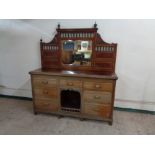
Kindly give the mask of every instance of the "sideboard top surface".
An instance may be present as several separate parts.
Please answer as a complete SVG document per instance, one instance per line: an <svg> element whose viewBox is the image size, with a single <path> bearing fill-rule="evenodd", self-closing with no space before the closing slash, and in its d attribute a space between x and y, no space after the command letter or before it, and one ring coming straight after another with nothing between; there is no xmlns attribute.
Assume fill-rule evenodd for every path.
<svg viewBox="0 0 155 155"><path fill-rule="evenodd" d="M114 73L110 75L109 74L107 75L99 73L93 72L76 71L64 70L57 70L55 69L47 71L49 70L47 70L45 71L41 69L39 69L29 72L31 75L47 75L60 76L79 77L90 78L105 79L117 80L118 78L116 74Z"/></svg>

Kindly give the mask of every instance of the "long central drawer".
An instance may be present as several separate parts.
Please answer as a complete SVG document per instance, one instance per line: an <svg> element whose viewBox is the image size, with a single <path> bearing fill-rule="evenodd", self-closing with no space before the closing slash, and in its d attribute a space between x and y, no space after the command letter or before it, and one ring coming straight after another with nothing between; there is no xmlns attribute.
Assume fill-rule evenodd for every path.
<svg viewBox="0 0 155 155"><path fill-rule="evenodd" d="M82 82L83 81L79 80L74 79L76 80L72 79L61 79L60 82L60 87L67 87L78 88L82 88Z"/></svg>

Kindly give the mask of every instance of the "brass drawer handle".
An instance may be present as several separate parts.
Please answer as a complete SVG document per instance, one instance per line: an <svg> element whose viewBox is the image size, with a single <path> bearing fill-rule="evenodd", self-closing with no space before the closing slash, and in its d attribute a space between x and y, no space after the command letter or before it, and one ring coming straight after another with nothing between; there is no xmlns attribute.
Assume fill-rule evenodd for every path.
<svg viewBox="0 0 155 155"><path fill-rule="evenodd" d="M51 105L48 103L44 102L43 104L46 106Z"/></svg>
<svg viewBox="0 0 155 155"><path fill-rule="evenodd" d="M97 96L97 95L93 97L96 99L100 99L101 97L102 96Z"/></svg>
<svg viewBox="0 0 155 155"><path fill-rule="evenodd" d="M44 92L43 90L43 94L48 94L48 91L46 89Z"/></svg>
<svg viewBox="0 0 155 155"><path fill-rule="evenodd" d="M95 85L96 88L100 88L101 86L98 84Z"/></svg>
<svg viewBox="0 0 155 155"><path fill-rule="evenodd" d="M69 87L70 86L73 86L73 83L72 82L68 82Z"/></svg>
<svg viewBox="0 0 155 155"><path fill-rule="evenodd" d="M42 81L43 84L48 84L48 81Z"/></svg>

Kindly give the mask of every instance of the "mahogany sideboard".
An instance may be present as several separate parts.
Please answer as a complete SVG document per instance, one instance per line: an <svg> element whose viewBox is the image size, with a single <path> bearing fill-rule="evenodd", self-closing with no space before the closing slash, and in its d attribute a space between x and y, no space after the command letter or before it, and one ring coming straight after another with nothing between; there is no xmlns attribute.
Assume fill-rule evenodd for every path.
<svg viewBox="0 0 155 155"><path fill-rule="evenodd" d="M30 72L32 85L32 90L34 110L34 114L41 113L49 113L54 114L60 116L70 116L77 117L81 119L91 119L107 121L112 125L113 119L113 111L115 95L115 88L117 77L115 73L115 66L116 58L117 44L113 43L107 43L101 39L101 36L97 32L97 24L94 24L94 28L74 29L61 29L58 24L57 32L54 38L51 42L47 43L40 41L41 59L41 68Z"/></svg>

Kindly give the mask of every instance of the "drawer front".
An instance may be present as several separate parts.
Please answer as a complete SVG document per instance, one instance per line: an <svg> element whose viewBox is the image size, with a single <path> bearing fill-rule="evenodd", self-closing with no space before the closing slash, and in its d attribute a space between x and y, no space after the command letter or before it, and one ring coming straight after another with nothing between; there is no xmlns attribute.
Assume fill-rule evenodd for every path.
<svg viewBox="0 0 155 155"><path fill-rule="evenodd" d="M43 88L41 89L34 89L35 98L48 98L53 99L54 98L58 98L58 89L56 88Z"/></svg>
<svg viewBox="0 0 155 155"><path fill-rule="evenodd" d="M84 102L92 102L101 104L110 105L112 101L112 93L108 92L93 91L84 91L84 96L83 94Z"/></svg>
<svg viewBox="0 0 155 155"><path fill-rule="evenodd" d="M82 81L78 80L67 79L63 79L61 80L60 81L60 86L63 87L71 87L82 88Z"/></svg>
<svg viewBox="0 0 155 155"><path fill-rule="evenodd" d="M104 91L108 91L112 92L113 88L113 83L111 82L105 82L91 81L86 81L88 82L84 82L84 89L87 90L95 90Z"/></svg>
<svg viewBox="0 0 155 155"><path fill-rule="evenodd" d="M56 87L58 84L58 80L57 79L46 76L34 76L33 79L33 84L34 88L38 88L49 87Z"/></svg>
<svg viewBox="0 0 155 155"><path fill-rule="evenodd" d="M84 113L88 115L93 115L94 116L106 118L110 118L111 116L111 109L112 111L111 106L104 105L98 104L91 103L89 102L90 103L85 103L84 109Z"/></svg>
<svg viewBox="0 0 155 155"><path fill-rule="evenodd" d="M36 99L35 102L35 108L41 111L45 111L43 110L48 111L50 112L51 111L58 111L58 102L55 100L41 99Z"/></svg>

